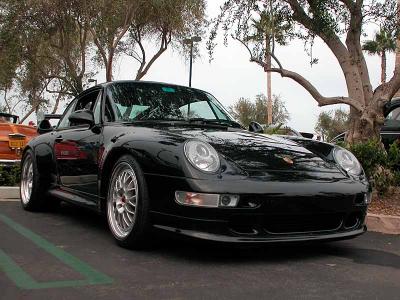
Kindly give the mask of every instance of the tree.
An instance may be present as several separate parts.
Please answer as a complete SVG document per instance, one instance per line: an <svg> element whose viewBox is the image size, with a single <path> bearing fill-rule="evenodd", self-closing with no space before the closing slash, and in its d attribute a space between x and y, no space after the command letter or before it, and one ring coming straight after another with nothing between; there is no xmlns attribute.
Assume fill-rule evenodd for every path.
<svg viewBox="0 0 400 300"><path fill-rule="evenodd" d="M375 35L374 40L369 40L365 42L363 46L363 50L368 52L371 55L380 55L381 59L381 83L385 83L387 76L386 72L387 60L386 56L387 52L394 52L396 49L396 44L395 37L390 33L382 29Z"/></svg>
<svg viewBox="0 0 400 300"><path fill-rule="evenodd" d="M99 68L99 61L106 69L106 81L113 79L113 65L116 58L125 51L134 52L136 46L140 65L135 79L141 79L153 64L167 48L171 44L190 32L200 31L204 23L204 0L112 0L71 0L67 1L53 0L2 0L0 4L0 73L0 94L4 96L7 110L22 109L29 112L22 120L41 107L47 106L54 113L64 97L79 95L84 89L88 78L92 77ZM160 43L160 50L148 60L146 46L156 45Z"/></svg>
<svg viewBox="0 0 400 300"><path fill-rule="evenodd" d="M82 9L86 26L90 30L94 43L97 48L99 60L102 62L106 70L106 81L111 81L113 76L113 68L114 58L119 54L118 47L121 41L129 29L135 14L140 8L140 1L128 0L93 0L89 1L85 0Z"/></svg>
<svg viewBox="0 0 400 300"><path fill-rule="evenodd" d="M75 96L83 91L85 79L93 73L87 71L87 54L89 45L87 30L83 27L81 17L77 8L80 2L73 0L66 2L54 0L21 1L7 0L2 2L2 10L0 10L0 17L3 21L0 31L0 36L4 36L7 42L2 49L6 50L0 53L0 59L13 66L4 76L9 82L4 88L12 89L20 91L15 104L28 110L28 114L22 117L22 122L32 113L41 107L53 105L51 112L57 111L58 106L62 99L70 95ZM9 108L15 109L16 105L9 104ZM56 95L54 103L49 99Z"/></svg>
<svg viewBox="0 0 400 300"><path fill-rule="evenodd" d="M135 77L138 81L144 77L157 59L167 50L174 38L178 40L195 31L199 32L204 24L204 16L205 4L204 0L117 0L98 0L86 2L85 11L87 23L98 51L98 56L106 69L106 80L111 81L113 77L113 64L118 55L124 53L134 58L139 64ZM146 42L151 46L158 45L158 50L148 60L148 49L146 49Z"/></svg>
<svg viewBox="0 0 400 300"><path fill-rule="evenodd" d="M140 80L144 77L155 62L171 45L180 46L183 39L189 36L198 35L202 35L202 28L204 24L205 4L204 0L167 0L161 1L153 0L151 1L145 1L141 6L141 10L134 16L132 24L129 30L129 36L122 44L125 53L134 58L139 64L136 74L136 80ZM145 41L152 41L151 45L159 47L153 55L149 56Z"/></svg>
<svg viewBox="0 0 400 300"><path fill-rule="evenodd" d="M396 64L394 73L390 80L373 89L368 69L361 44L361 37L366 26L372 22L388 25L389 22L398 31L396 0L369 1L337 0L275 0L277 8L291 26L287 33L292 38L297 38L305 41L306 50L311 50L315 38L321 39L334 55L343 73L347 88L347 95L342 95L331 97L323 96L313 84L298 72L286 69L275 51L270 52L275 66L268 68L263 56L259 56L249 43L244 43L250 55L250 60L257 63L271 72L277 73L286 78L292 79L308 91L317 102L319 106L338 104L346 104L350 106L350 116L351 120L347 137L347 141L351 143L365 141L371 138L380 138L380 128L384 121L384 105L390 100L400 87L400 64ZM211 31L208 47L211 56L216 43L215 38L219 28L223 27L226 37L230 32L235 37L243 41L249 30L251 16L266 4L263 0L228 0L222 5L220 15L213 21L214 25ZM311 62L316 64L317 60L312 57ZM312 54L312 50L307 52Z"/></svg>
<svg viewBox="0 0 400 300"><path fill-rule="evenodd" d="M315 127L315 131L322 136L324 141L329 141L338 135L348 130L349 122L349 112L339 109L335 109L337 110L332 110L328 112L321 112L318 117L318 120Z"/></svg>
<svg viewBox="0 0 400 300"><path fill-rule="evenodd" d="M260 122L258 123L264 124L267 117L267 112L265 108L268 102L268 98L263 94L260 94L256 96L254 101L245 98L241 98L229 108L230 113L243 125L246 127L253 121ZM272 124L284 124L288 122L290 118L284 102L279 96L274 95L272 102Z"/></svg>
<svg viewBox="0 0 400 300"><path fill-rule="evenodd" d="M272 66L272 58L270 53L274 51L276 41L279 45L286 45L286 32L290 29L290 25L285 20L276 8L273 0L268 0L268 5L265 5L262 10L257 12L260 18L256 19L252 19L251 29L248 34L244 37L244 41L238 38L237 38L243 45L247 46L245 42L250 42L254 44L258 51L260 51L259 56L265 57L266 65L264 69L267 74L267 95L268 99L267 106L267 117L265 121L268 124L272 124L272 80L271 73L269 70ZM261 52L265 49L264 53Z"/></svg>

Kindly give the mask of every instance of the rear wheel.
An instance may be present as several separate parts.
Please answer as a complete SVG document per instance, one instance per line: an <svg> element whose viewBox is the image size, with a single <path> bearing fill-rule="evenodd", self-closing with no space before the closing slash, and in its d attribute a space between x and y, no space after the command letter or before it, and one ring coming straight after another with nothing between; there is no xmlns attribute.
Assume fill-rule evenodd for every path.
<svg viewBox="0 0 400 300"><path fill-rule="evenodd" d="M30 149L25 152L22 160L21 169L21 174L20 193L21 203L22 207L26 210L33 211L48 208L54 205L55 206L60 202L55 199L50 202L47 193L48 189L45 184L46 183L41 182L37 167L36 161L33 153Z"/></svg>
<svg viewBox="0 0 400 300"><path fill-rule="evenodd" d="M149 229L148 212L149 202L147 188L143 173L137 162L129 155L124 155L118 160L114 166L109 184L107 199L107 218L110 230L119 245L130 248L139 248L143 247L148 239Z"/></svg>

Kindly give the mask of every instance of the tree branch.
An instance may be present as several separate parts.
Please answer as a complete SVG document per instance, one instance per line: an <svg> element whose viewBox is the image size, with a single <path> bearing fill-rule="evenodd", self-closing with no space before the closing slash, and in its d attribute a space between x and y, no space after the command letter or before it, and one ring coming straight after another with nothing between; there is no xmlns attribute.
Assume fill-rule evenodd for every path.
<svg viewBox="0 0 400 300"><path fill-rule="evenodd" d="M312 97L316 100L319 106L323 106L335 104L347 104L353 107L359 111L362 111L363 108L361 104L349 97L326 97L322 96L315 86L309 81L301 75L297 73L283 68L282 64L277 57L273 53L269 53L278 65L278 68L267 68L267 64L263 61L254 57L250 49L246 43L239 39L235 38L237 40L246 47L250 55L250 61L258 64L267 72L279 73L283 78L289 78L293 80L299 84L310 93Z"/></svg>
<svg viewBox="0 0 400 300"><path fill-rule="evenodd" d="M136 80L139 80L145 76L150 68L154 63L167 49L172 39L171 32L163 32L161 39L161 42L159 50L153 56L144 68L145 69L141 68L143 70L140 72L138 71L136 78Z"/></svg>
<svg viewBox="0 0 400 300"><path fill-rule="evenodd" d="M312 97L316 100L319 106L323 106L335 104L347 104L353 107L359 111L362 111L363 108L361 104L349 97L323 97L320 93L310 81L309 81L301 75L295 72L284 69L278 68L267 69L267 71L273 72L281 74L281 76L285 78L289 78L293 80L299 84L310 93Z"/></svg>

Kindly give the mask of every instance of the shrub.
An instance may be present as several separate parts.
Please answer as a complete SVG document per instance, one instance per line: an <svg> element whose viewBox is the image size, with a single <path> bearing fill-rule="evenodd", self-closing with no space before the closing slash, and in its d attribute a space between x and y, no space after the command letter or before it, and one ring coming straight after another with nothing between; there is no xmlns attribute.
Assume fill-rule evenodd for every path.
<svg viewBox="0 0 400 300"><path fill-rule="evenodd" d="M396 142L391 145L387 152L383 147L380 141L375 140L371 140L366 143L355 144L347 147L357 158L360 162L368 178L373 186L379 194L387 194L392 186L399 185L400 181L400 174L399 170L400 162L400 150L399 146Z"/></svg>
<svg viewBox="0 0 400 300"><path fill-rule="evenodd" d="M352 145L347 148L357 157L357 158L363 167L366 174L369 179L378 167L379 166L386 166L387 158L387 154L381 145L379 141L371 140L366 143L361 143Z"/></svg>
<svg viewBox="0 0 400 300"><path fill-rule="evenodd" d="M0 186L14 186L20 183L20 166L18 165L16 166L0 166Z"/></svg>

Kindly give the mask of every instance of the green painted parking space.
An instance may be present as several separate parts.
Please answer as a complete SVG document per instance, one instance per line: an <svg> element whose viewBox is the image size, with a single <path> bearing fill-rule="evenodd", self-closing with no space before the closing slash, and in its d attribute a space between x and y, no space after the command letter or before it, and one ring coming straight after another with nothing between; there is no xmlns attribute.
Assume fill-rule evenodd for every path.
<svg viewBox="0 0 400 300"><path fill-rule="evenodd" d="M0 221L8 226L21 235L28 239L37 246L58 259L63 263L81 274L86 279L78 280L54 281L42 282L38 282L27 273L13 261L13 259L0 249L0 267L5 274L21 289L40 289L49 288L74 287L90 285L109 284L113 282L112 278L98 271L86 263L74 256L52 244L42 237L28 229L17 223L5 215L0 214Z"/></svg>

